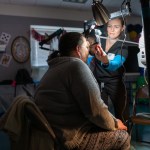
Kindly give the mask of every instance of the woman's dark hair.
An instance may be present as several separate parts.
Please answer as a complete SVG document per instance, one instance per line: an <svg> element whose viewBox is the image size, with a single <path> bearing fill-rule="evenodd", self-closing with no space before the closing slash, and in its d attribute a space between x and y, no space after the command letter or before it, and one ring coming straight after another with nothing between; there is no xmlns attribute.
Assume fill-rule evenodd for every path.
<svg viewBox="0 0 150 150"><path fill-rule="evenodd" d="M81 33L75 32L69 32L64 34L60 37L59 44L58 48L59 46L59 51L56 51L52 53L52 54L48 57L52 59L59 56L69 56L72 51L77 47L75 46L82 45L83 41L83 35Z"/></svg>
<svg viewBox="0 0 150 150"><path fill-rule="evenodd" d="M122 26L126 25L125 24L125 17L124 19L121 17L117 18L120 19Z"/></svg>

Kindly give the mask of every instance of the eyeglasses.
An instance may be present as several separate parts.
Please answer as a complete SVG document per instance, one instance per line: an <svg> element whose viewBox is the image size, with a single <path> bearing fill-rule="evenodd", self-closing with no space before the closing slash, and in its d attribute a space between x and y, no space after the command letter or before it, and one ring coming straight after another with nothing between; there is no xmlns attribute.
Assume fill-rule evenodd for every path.
<svg viewBox="0 0 150 150"><path fill-rule="evenodd" d="M95 45L100 43L96 42L92 44L89 46L91 47Z"/></svg>

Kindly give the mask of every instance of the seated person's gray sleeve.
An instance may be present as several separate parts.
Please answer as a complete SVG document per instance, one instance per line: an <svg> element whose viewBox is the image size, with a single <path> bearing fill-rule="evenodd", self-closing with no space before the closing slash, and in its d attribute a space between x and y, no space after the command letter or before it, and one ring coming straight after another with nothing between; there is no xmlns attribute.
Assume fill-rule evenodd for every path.
<svg viewBox="0 0 150 150"><path fill-rule="evenodd" d="M70 71L72 80L71 81L71 90L73 95L75 99L78 103L82 111L86 118L90 120L91 122L104 129L110 130L114 130L116 126L116 122L117 122L114 116L108 111L108 107L105 104L101 98L99 87L97 82L91 71L87 65L85 63L81 62L77 62L70 68L71 70Z"/></svg>

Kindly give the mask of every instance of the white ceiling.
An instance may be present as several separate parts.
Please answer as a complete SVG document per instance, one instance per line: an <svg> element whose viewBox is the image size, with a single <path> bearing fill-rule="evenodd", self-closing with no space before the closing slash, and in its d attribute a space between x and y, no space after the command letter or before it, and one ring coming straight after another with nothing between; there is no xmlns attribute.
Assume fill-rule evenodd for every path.
<svg viewBox="0 0 150 150"><path fill-rule="evenodd" d="M70 9L81 10L92 10L91 7L93 0L87 0L87 2L83 4L73 3L69 2L65 2L62 0L0 0L0 4L18 5L22 5L39 6L51 7L60 8ZM124 0L103 0L103 4L110 12L114 12L120 10L121 5L123 1ZM141 6L139 0L131 0L131 6L132 14L135 15L141 15Z"/></svg>

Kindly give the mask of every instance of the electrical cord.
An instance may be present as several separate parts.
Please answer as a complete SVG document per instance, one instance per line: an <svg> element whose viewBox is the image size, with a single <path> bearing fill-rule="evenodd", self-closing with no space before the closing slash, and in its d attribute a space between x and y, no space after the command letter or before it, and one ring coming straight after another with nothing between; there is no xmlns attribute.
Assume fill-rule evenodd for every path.
<svg viewBox="0 0 150 150"><path fill-rule="evenodd" d="M124 28L123 34L124 36L123 41L121 45L121 61L124 71L123 76L123 80L125 80L125 76L126 70L124 65L122 61L122 54L123 52L122 51L124 44L126 40L126 33ZM127 103L127 92L125 83L123 82L124 83L125 91L126 98L124 107L121 115L123 120L124 124L127 124L128 120L125 120L125 117L124 119L123 114L125 110ZM125 28L126 27L126 23L125 18L123 14L123 7L125 3L125 0L124 0L121 5L121 11L120 9L122 17L124 24Z"/></svg>
<svg viewBox="0 0 150 150"><path fill-rule="evenodd" d="M146 74L147 72L145 71L147 71L145 67L144 70L144 79L147 85L148 85L148 80L147 82Z"/></svg>

